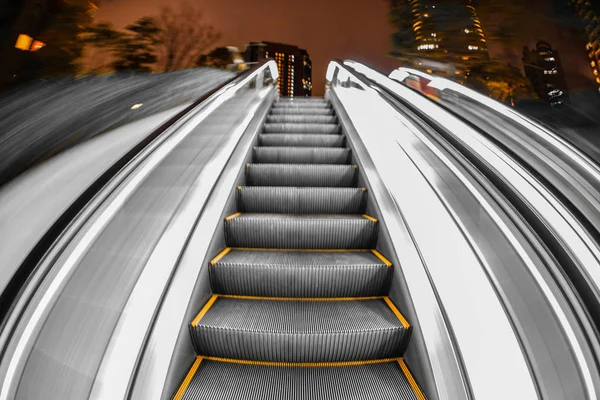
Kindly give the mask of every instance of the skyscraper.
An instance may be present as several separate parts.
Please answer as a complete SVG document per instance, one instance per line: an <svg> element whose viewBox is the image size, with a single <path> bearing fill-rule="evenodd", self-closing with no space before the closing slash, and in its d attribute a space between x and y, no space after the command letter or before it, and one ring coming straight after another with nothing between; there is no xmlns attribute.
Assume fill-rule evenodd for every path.
<svg viewBox="0 0 600 400"><path fill-rule="evenodd" d="M588 41L585 48L590 64L591 70L597 83L600 84L599 64L600 60L600 6L597 2L593 2L589 0L568 0L570 5L571 5L577 14L582 20Z"/></svg>
<svg viewBox="0 0 600 400"><path fill-rule="evenodd" d="M567 87L563 70L558 51L552 49L549 43L544 41L539 41L534 49L529 50L526 46L523 49L523 62L526 77L530 80L535 91L541 99L553 105L563 104L567 97Z"/></svg>
<svg viewBox="0 0 600 400"><path fill-rule="evenodd" d="M485 37L472 0L390 0L390 14L392 22L396 29L396 33L392 35L393 47L392 56L405 60L411 63L419 63L424 68L426 63L432 69L443 69L443 63L461 68L481 62L489 59ZM430 59L433 62L422 62Z"/></svg>
<svg viewBox="0 0 600 400"><path fill-rule="evenodd" d="M293 97L302 96L311 96L312 92L312 63L307 51L296 46L271 42L252 42L247 47L245 51L245 58L247 62L257 62L264 59L273 58L276 62L278 66L279 80L279 93L283 96Z"/></svg>

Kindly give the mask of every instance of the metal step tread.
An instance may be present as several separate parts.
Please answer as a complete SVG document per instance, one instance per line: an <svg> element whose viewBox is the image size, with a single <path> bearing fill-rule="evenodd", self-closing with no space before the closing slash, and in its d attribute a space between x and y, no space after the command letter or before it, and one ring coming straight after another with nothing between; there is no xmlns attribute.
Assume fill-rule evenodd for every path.
<svg viewBox="0 0 600 400"><path fill-rule="evenodd" d="M258 361L291 362L326 362L349 361L396 357L403 355L410 332L410 326L387 297L330 299L301 299L274 297L248 297L213 295L190 325L192 337L197 354L210 356Z"/></svg>
<svg viewBox="0 0 600 400"><path fill-rule="evenodd" d="M369 251L326 250L319 251L313 250L302 251L296 250L283 251L278 249L269 249L259 250L226 248L210 261L209 272L213 293L248 296L277 297L300 297L309 298L332 297L360 297L379 296L387 294L393 271L391 263L375 250Z"/></svg>
<svg viewBox="0 0 600 400"><path fill-rule="evenodd" d="M282 114L278 114L274 115L267 115L267 123L305 123L328 124L337 124L337 116L333 115L304 115Z"/></svg>
<svg viewBox="0 0 600 400"><path fill-rule="evenodd" d="M262 128L262 132L267 133L307 133L316 134L320 133L327 134L337 134L341 133L341 126L334 123L265 123Z"/></svg>
<svg viewBox="0 0 600 400"><path fill-rule="evenodd" d="M366 211L367 192L365 188L349 187L305 187L283 186L239 186L237 192L237 208L240 212L253 213L296 213L331 214L362 214Z"/></svg>
<svg viewBox="0 0 600 400"><path fill-rule="evenodd" d="M281 163L248 163L246 167L246 177L248 185L259 186L291 186L336 187L349 187L356 186L357 174L357 166L348 164L303 164Z"/></svg>
<svg viewBox="0 0 600 400"><path fill-rule="evenodd" d="M310 249L374 249L377 242L378 232L378 225L377 220L366 215L299 214L255 213L238 213L226 218L225 225L225 239L227 247L248 248Z"/></svg>
<svg viewBox="0 0 600 400"><path fill-rule="evenodd" d="M283 133L277 134L267 133L269 134L260 133L258 142L260 146L287 146L310 147L342 147L345 143L345 136L338 134L313 134L307 133L295 134Z"/></svg>
<svg viewBox="0 0 600 400"><path fill-rule="evenodd" d="M322 366L312 366L288 364L282 366L266 363L247 363L198 357L192 366L173 400L274 400L278 399L307 400L426 400L402 358L391 360L383 360L372 363L340 364L326 364Z"/></svg>
<svg viewBox="0 0 600 400"><path fill-rule="evenodd" d="M281 107L279 108L272 108L270 111L270 115L334 115L334 110L331 108L301 108L295 107L297 108L287 107Z"/></svg>
<svg viewBox="0 0 600 400"><path fill-rule="evenodd" d="M351 162L351 149L340 147L306 147L284 146L256 146L253 148L254 154L253 162L258 163L292 163L315 164L347 164Z"/></svg>

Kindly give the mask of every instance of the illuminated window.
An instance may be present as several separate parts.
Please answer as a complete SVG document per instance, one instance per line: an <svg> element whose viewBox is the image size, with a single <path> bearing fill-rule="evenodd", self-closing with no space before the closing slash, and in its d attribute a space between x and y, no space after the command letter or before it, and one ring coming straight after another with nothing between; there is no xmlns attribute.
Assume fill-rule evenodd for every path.
<svg viewBox="0 0 600 400"><path fill-rule="evenodd" d="M546 56L545 61L555 61L555 58L553 57L547 57Z"/></svg>
<svg viewBox="0 0 600 400"><path fill-rule="evenodd" d="M466 34L470 33L471 31L467 28L465 28L464 31Z"/></svg>
<svg viewBox="0 0 600 400"><path fill-rule="evenodd" d="M478 50L479 48L480 47L476 46L469 45L468 48L468 50Z"/></svg>
<svg viewBox="0 0 600 400"><path fill-rule="evenodd" d="M591 61L591 63L590 63L592 67L596 66L596 62L595 61Z"/></svg>

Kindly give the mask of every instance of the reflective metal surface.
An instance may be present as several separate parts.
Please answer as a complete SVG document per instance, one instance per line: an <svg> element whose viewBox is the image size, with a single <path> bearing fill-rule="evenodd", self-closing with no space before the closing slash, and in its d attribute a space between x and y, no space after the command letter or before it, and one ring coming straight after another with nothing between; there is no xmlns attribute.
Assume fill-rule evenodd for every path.
<svg viewBox="0 0 600 400"><path fill-rule="evenodd" d="M588 339L577 318L545 264L548 260L538 255L528 242L531 235L519 233L519 221L514 225L505 213L510 207L500 207L493 202L501 199L486 180L474 179L469 175L477 172L464 169L469 163L456 163L444 156L434 142L428 141L414 126L409 130L414 136L413 140L397 126L394 134L411 162L430 183L470 246L487 278L480 282L498 293L496 301L503 308L516 343L512 345L516 356L519 345L525 353L520 357L532 374L529 382L521 380L529 373L520 374L521 384L533 391L529 395L544 398L595 398L598 371L593 359L593 348L589 347ZM492 373L484 364L497 362L496 358L469 358L462 349L476 346L468 341L460 342L459 336L468 337L468 333L460 330L460 326L468 322L464 321L454 331L459 341L469 379L477 398L495 398L499 393L484 393L477 390L490 390L492 383L476 385L475 381L483 378L476 371L485 369L487 374ZM421 212L421 217L408 226L416 231L433 217L434 205L420 200L410 211L402 210L408 221ZM351 73L342 73L349 101L359 102L360 94L356 87L368 92L370 85L351 77ZM455 274L436 281L433 272L434 285L449 284L470 291L475 274L469 273L462 276ZM438 219L436 227L430 225L429 241L438 236L437 247L439 253L452 255L453 248L445 248L450 231L444 231L443 238L436 235L442 228ZM359 64L347 62L352 66L380 84L390 84L389 79ZM391 119L385 124L378 121L374 130L371 118L371 131L362 135L369 138L393 124ZM440 110L426 109L420 102L417 107L431 115L440 116ZM381 105L363 112L363 115L380 115ZM460 297L466 294L455 293L441 300L446 308L447 301L455 301L452 296ZM412 120L396 115L406 127L414 125ZM410 169L390 166L386 168L406 173ZM400 156L391 156L389 144L386 149L389 159L399 160ZM425 258L427 242L418 246ZM361 113L350 113L352 119L360 119ZM502 371L497 371L496 379L503 382ZM453 121L446 120L443 125L454 128ZM413 193L417 178L408 186ZM375 96L363 104L375 104ZM522 393L514 398L531 398ZM455 328L457 320L455 316L450 318ZM501 370L512 367L509 361ZM406 88L402 88L408 93L420 97ZM378 143L383 139L377 134ZM478 263L473 260L470 264L474 266ZM395 180L401 179L397 173ZM466 307L462 313L468 314ZM426 267L432 270L429 262ZM491 198L486 192L492 192Z"/></svg>
<svg viewBox="0 0 600 400"><path fill-rule="evenodd" d="M189 214L197 211L189 208L189 201L195 200L193 207L202 207L211 188L261 100L272 88L262 87L264 70L276 74L276 69L271 61L249 75L227 86L194 111L165 135L166 139L148 149L136 167L67 246L26 309L0 368L3 383L0 398L89 398L122 398L126 396L130 378L144 344L147 331L182 248L195 221ZM221 130L207 129L219 125Z"/></svg>

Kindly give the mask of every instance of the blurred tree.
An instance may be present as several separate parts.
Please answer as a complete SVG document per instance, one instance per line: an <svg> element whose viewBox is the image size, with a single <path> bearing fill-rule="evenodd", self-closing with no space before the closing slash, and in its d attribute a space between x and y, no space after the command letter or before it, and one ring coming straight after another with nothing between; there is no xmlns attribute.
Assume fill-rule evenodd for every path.
<svg viewBox="0 0 600 400"><path fill-rule="evenodd" d="M219 47L214 49L207 54L204 54L199 57L196 63L197 66L211 67L216 68L227 69L233 62L232 56L230 50L226 47Z"/></svg>
<svg viewBox="0 0 600 400"><path fill-rule="evenodd" d="M487 94L500 101L514 105L514 101L518 99L529 98L537 98L537 97L528 79L524 77L519 69L509 64L498 61L493 61L472 67L464 84L474 89Z"/></svg>
<svg viewBox="0 0 600 400"><path fill-rule="evenodd" d="M86 0L56 0L48 3L41 22L38 28L39 33L34 33L34 39L44 42L45 46L37 51L21 52L24 61L18 71L20 81L42 77L76 74L80 67L80 60L84 44L80 39L80 34L91 22L93 13L96 8L94 2Z"/></svg>
<svg viewBox="0 0 600 400"><path fill-rule="evenodd" d="M142 17L133 24L127 26L125 32L115 31L110 23L97 23L86 30L83 41L87 44L104 51L103 60L90 69L95 72L100 72L108 67L117 71L140 71L147 72L151 71L151 66L156 63L157 59L155 52L155 46L161 42L159 38L161 31L153 17Z"/></svg>
<svg viewBox="0 0 600 400"><path fill-rule="evenodd" d="M97 73L108 72L112 71L114 67L114 61L116 49L122 44L125 34L115 30L110 23L101 22L88 27L81 36L82 42L89 46L90 57L88 64L89 72Z"/></svg>
<svg viewBox="0 0 600 400"><path fill-rule="evenodd" d="M151 66L157 62L157 57L155 53L155 46L160 43L159 35L162 31L158 27L154 18L150 17L142 17L133 24L127 26L126 28L130 33L125 34L123 38L117 43L116 50L116 59L113 64L116 71L126 70L150 72Z"/></svg>
<svg viewBox="0 0 600 400"><path fill-rule="evenodd" d="M163 8L158 18L158 25L161 30L159 37L160 44L157 46L161 70L168 71L192 67L196 62L201 54L208 48L212 46L220 37L220 33L216 31L213 27L202 22L202 13L198 8L188 1L181 1L179 10L176 12L170 7Z"/></svg>

